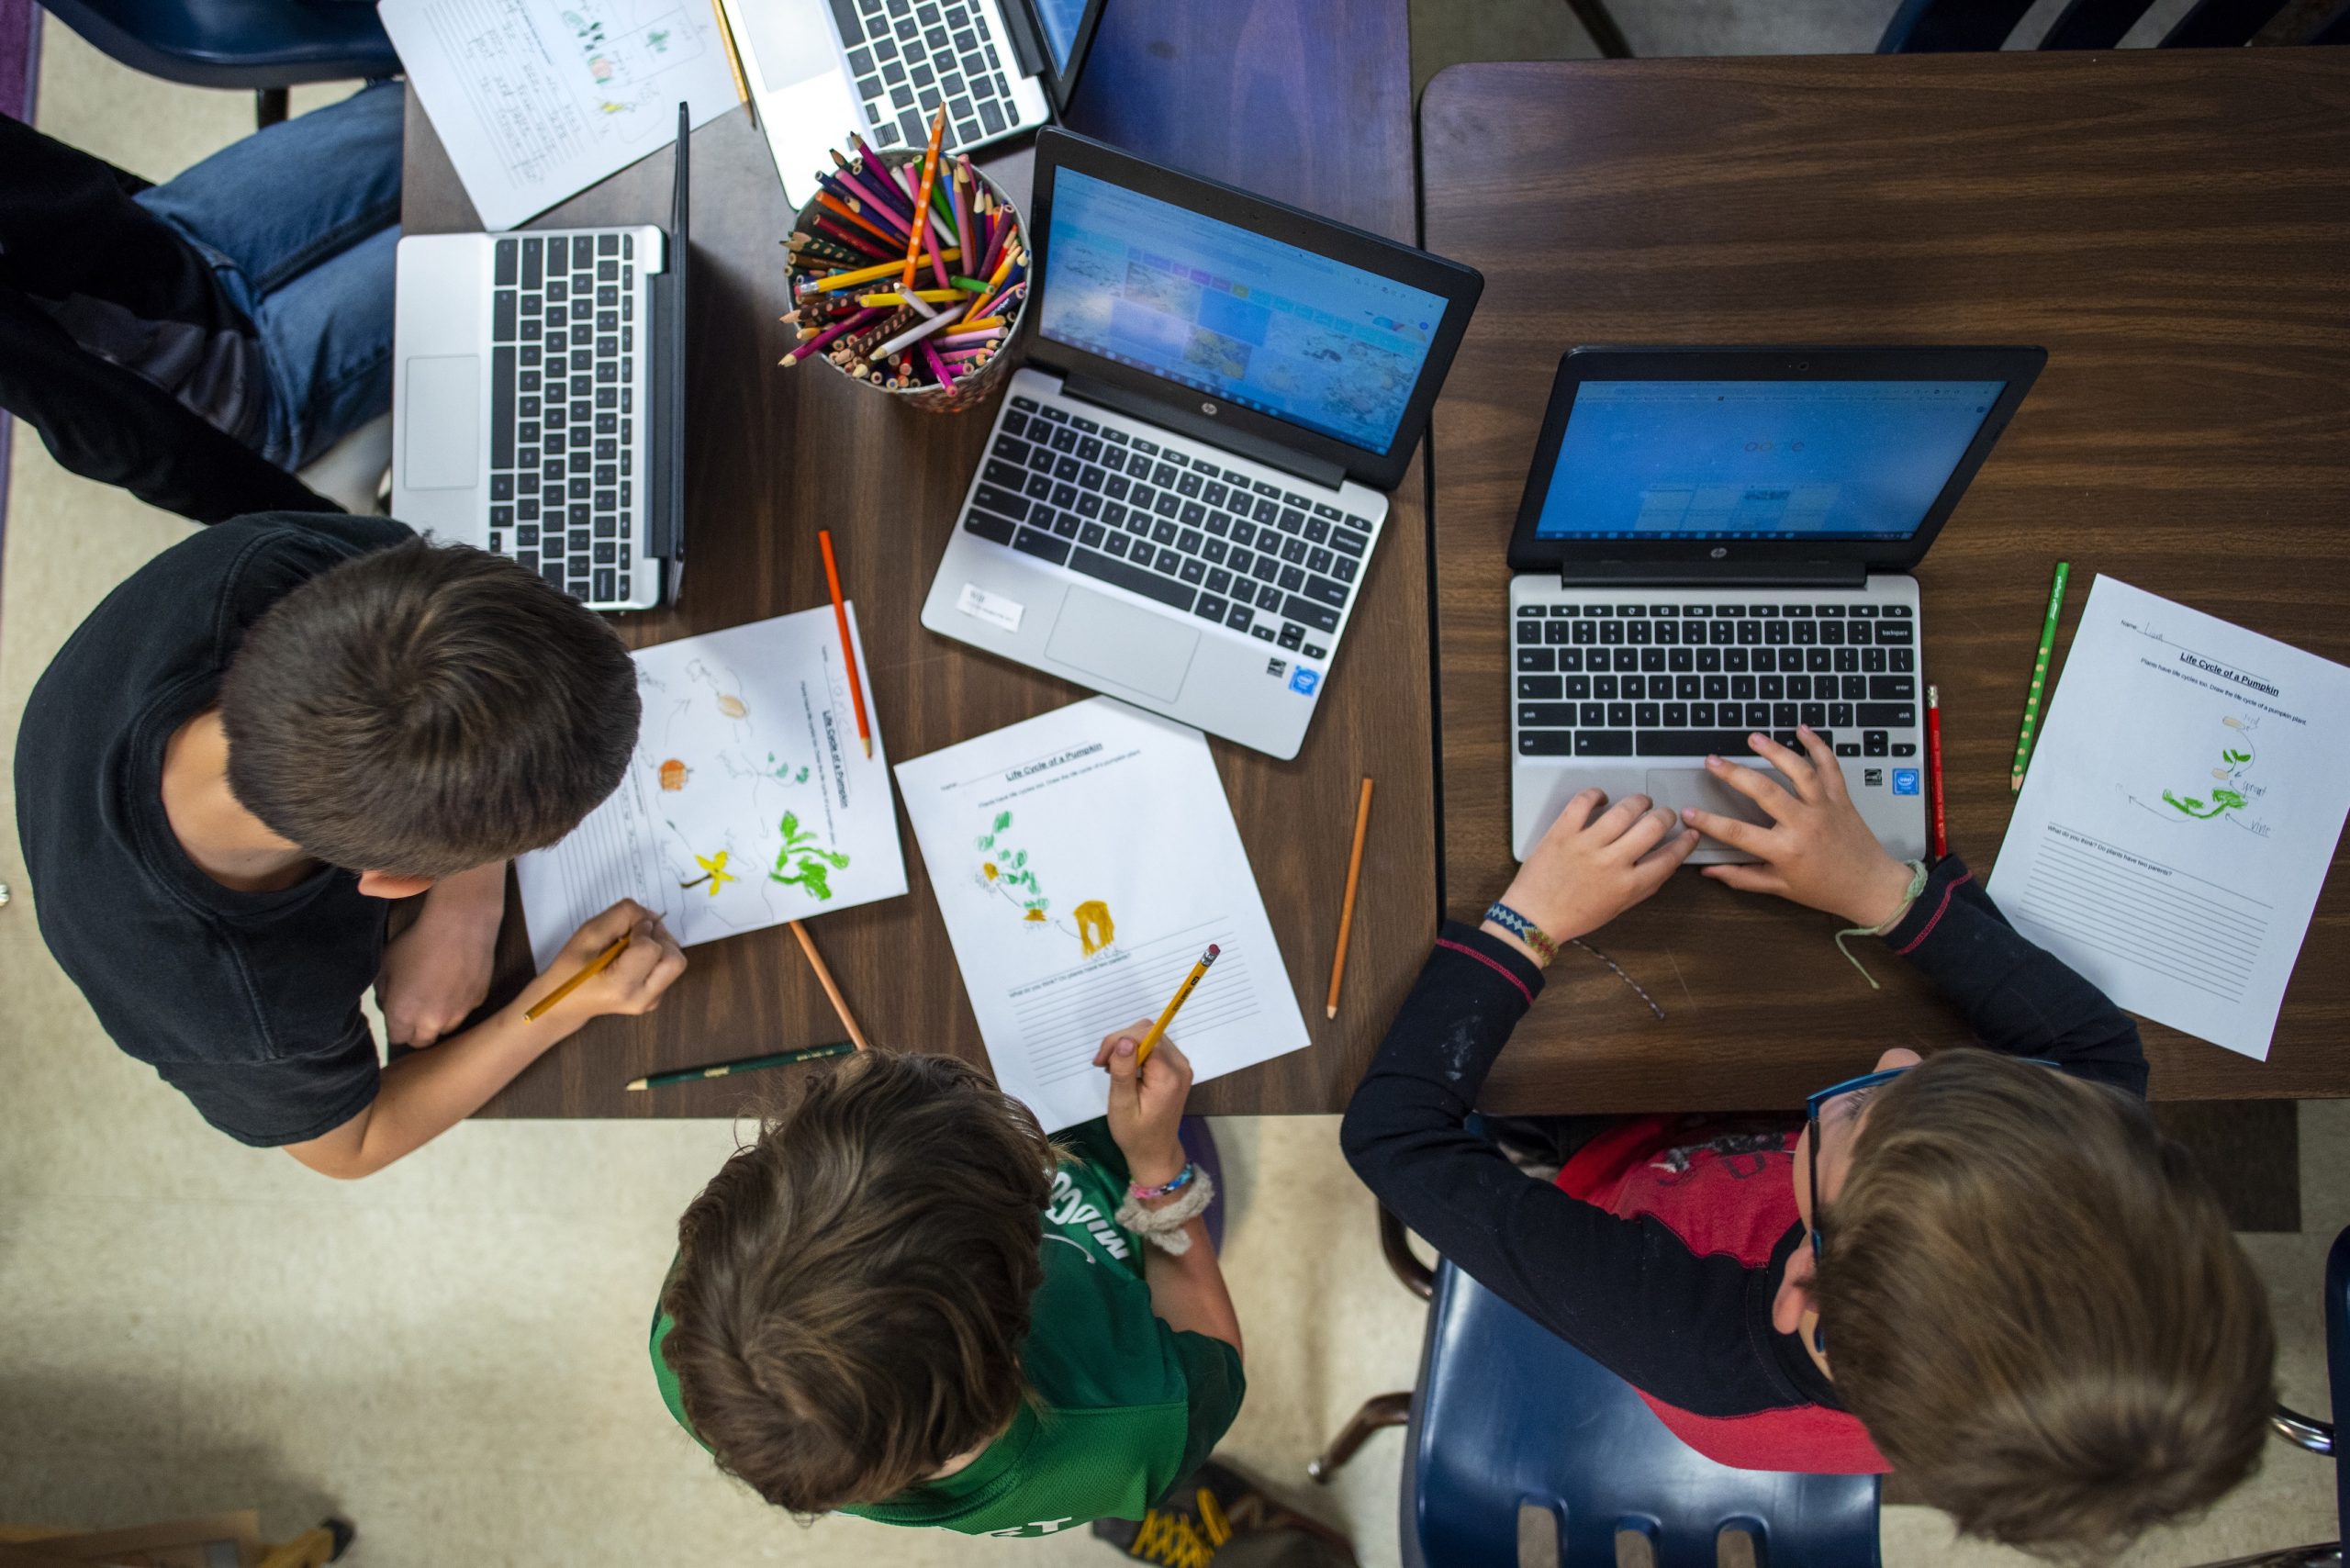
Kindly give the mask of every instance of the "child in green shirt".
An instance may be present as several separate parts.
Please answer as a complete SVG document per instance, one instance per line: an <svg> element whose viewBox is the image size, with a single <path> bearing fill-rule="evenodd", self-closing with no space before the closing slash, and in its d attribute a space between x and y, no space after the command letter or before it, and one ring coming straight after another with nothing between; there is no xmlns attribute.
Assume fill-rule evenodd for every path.
<svg viewBox="0 0 2350 1568"><path fill-rule="evenodd" d="M680 1219L680 1245L652 1328L652 1362L668 1408L727 1471L796 1515L842 1511L888 1523L1001 1536L1052 1535L1104 1518L1135 1519L1202 1463L1237 1415L1244 1392L1238 1325L1201 1218L1213 1186L1176 1139L1192 1069L1169 1041L1136 1067L1138 1025L1104 1040L1095 1061L1112 1076L1108 1115L1056 1148L1028 1111L958 1060L923 1054L863 1053L806 1080L799 1096L727 1163Z"/></svg>

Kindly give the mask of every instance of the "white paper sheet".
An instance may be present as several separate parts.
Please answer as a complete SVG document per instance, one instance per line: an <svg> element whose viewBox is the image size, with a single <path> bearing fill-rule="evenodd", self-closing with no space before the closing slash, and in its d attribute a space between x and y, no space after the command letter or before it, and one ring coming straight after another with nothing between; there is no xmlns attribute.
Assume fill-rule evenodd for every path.
<svg viewBox="0 0 2350 1568"><path fill-rule="evenodd" d="M532 952L543 969L582 922L626 896L657 911L684 946L905 893L908 887L878 713L867 698L875 751L867 759L858 737L834 612L829 606L643 649L634 655L643 714L634 757L621 788L561 842L516 862ZM863 663L852 603L851 630Z"/></svg>
<svg viewBox="0 0 2350 1568"><path fill-rule="evenodd" d="M1156 1016L1210 943L1223 950L1169 1030L1202 1081L1306 1046L1308 1036L1206 742L1201 732L1099 697L901 765L897 776L999 1083L1032 1108L1049 1132L1103 1114L1108 1079L1091 1061L1102 1037L1119 1025Z"/></svg>
<svg viewBox="0 0 2350 1568"><path fill-rule="evenodd" d="M2255 1058L2266 1059L2284 992L2350 805L2350 669L2101 576L2093 586L1988 887L2011 921L2132 1011Z"/></svg>
<svg viewBox="0 0 2350 1568"><path fill-rule="evenodd" d="M687 102L697 128L739 103L709 0L379 0L379 16L487 230L509 230L675 140L677 104ZM666 222L666 210L643 218Z"/></svg>

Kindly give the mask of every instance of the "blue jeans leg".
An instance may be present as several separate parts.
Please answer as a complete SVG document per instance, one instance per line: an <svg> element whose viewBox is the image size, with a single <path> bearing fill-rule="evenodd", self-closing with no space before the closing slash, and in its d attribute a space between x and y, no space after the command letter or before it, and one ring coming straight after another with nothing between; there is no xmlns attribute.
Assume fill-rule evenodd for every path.
<svg viewBox="0 0 2350 1568"><path fill-rule="evenodd" d="M137 199L210 257L224 290L256 324L272 383L269 415L260 445L263 457L288 468L301 467L354 427L389 408L394 246L399 206L404 89L396 82L367 86L351 98L246 138Z"/></svg>

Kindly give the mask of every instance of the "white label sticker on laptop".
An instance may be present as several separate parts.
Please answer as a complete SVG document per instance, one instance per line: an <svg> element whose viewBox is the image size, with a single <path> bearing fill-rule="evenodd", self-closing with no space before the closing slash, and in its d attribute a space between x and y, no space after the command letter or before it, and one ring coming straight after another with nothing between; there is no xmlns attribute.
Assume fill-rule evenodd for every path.
<svg viewBox="0 0 2350 1568"><path fill-rule="evenodd" d="M962 588L957 606L962 612L989 622L1009 633L1017 633L1024 612L1024 606L1004 597L985 591L974 584L967 583Z"/></svg>

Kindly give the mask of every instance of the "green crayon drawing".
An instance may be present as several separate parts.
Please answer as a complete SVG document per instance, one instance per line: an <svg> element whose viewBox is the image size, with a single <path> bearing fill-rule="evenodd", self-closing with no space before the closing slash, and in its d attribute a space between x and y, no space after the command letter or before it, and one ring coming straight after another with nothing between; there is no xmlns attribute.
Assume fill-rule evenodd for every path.
<svg viewBox="0 0 2350 1568"><path fill-rule="evenodd" d="M994 817L990 832L976 839L976 847L982 853L981 876L985 882L1011 899L1023 910L1025 922L1046 923L1051 902L1043 890L1025 851L999 846L1013 823L1013 812L1002 811Z"/></svg>
<svg viewBox="0 0 2350 1568"><path fill-rule="evenodd" d="M823 847L813 834L802 830L796 813L786 812L778 825L783 842L767 879L779 884L800 886L818 900L828 901L833 895L828 882L831 871L846 868L850 863L849 856Z"/></svg>
<svg viewBox="0 0 2350 1568"><path fill-rule="evenodd" d="M2242 810L2249 803L2246 790L2235 787L2255 758L2247 723L2232 715L2221 721L2232 733L2219 754L2219 764L2209 771L2214 782L2208 788L2197 787L2196 792L2184 793L2164 789L2160 798L2165 804L2187 818L2201 821L2216 819L2230 812Z"/></svg>

